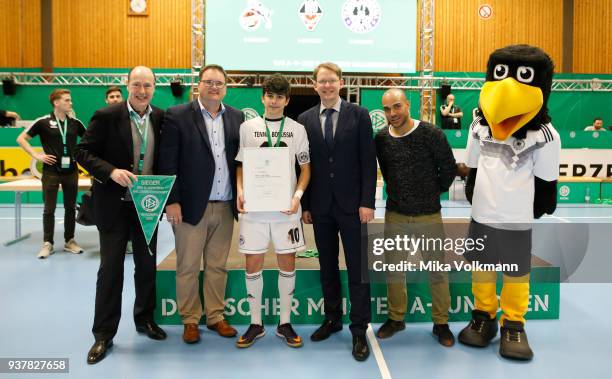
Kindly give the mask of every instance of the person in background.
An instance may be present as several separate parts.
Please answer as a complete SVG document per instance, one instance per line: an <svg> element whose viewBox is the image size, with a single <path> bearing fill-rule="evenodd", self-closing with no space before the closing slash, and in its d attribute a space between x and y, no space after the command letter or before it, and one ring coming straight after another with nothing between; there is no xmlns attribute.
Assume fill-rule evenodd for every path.
<svg viewBox="0 0 612 379"><path fill-rule="evenodd" d="M105 104L110 105L122 102L123 98L121 90L118 86L111 86L106 90L105 97Z"/></svg>
<svg viewBox="0 0 612 379"><path fill-rule="evenodd" d="M446 99L445 103L440 108L442 119L442 129L461 129L461 120L463 116L463 113L460 107L455 104L455 97L453 94L449 94Z"/></svg>
<svg viewBox="0 0 612 379"><path fill-rule="evenodd" d="M37 257L43 259L54 253L54 235L55 213L58 192L61 184L64 202L64 251L79 254L84 251L74 240L75 228L76 202L78 190L78 169L74 158L77 141L77 136L83 136L85 128L81 121L69 116L72 109L72 101L70 91L66 89L54 89L49 97L53 110L50 114L37 119L31 127L20 134L17 139L17 143L33 158L43 163L42 178L42 187L44 204L43 219L43 245ZM43 151L35 151L30 144L30 140L39 135Z"/></svg>
<svg viewBox="0 0 612 379"><path fill-rule="evenodd" d="M13 122L16 121L20 120L21 118L18 113L11 111L4 110L0 110L0 126L12 125Z"/></svg>
<svg viewBox="0 0 612 379"><path fill-rule="evenodd" d="M593 125L592 125L585 127L584 131L606 131L608 130L604 128L603 119L600 117L596 117L593 122Z"/></svg>

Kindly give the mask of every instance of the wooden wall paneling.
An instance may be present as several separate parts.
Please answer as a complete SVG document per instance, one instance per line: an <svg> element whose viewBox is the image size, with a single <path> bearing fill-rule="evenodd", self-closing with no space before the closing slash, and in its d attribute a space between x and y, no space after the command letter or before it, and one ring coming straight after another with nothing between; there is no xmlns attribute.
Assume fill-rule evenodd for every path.
<svg viewBox="0 0 612 379"><path fill-rule="evenodd" d="M612 74L612 1L608 0L574 0L574 39L573 44L574 50L573 71L576 73L597 73Z"/></svg>
<svg viewBox="0 0 612 379"><path fill-rule="evenodd" d="M53 0L53 22L54 66L59 67L89 68L93 67L126 68L140 63L160 68L190 68L191 46L191 2L187 0L149 0L149 17L127 17L127 0ZM562 66L563 49L562 36L563 0L435 0L435 71L484 71L488 55L495 49L513 43L527 43L539 46L552 56L559 73ZM574 25L573 68L575 73L612 73L612 22L612 0L574 0ZM0 14L8 15L0 25L0 38L4 51L0 56L0 67L41 67L40 0L0 0ZM477 13L479 6L484 3L491 4L494 14L490 20L481 20ZM417 12L417 70L420 70L420 12Z"/></svg>
<svg viewBox="0 0 612 379"><path fill-rule="evenodd" d="M0 55L0 67L14 67L35 68L41 66L40 18L40 0L0 0L0 13L4 16L0 25L0 46L2 46L2 52Z"/></svg>
<svg viewBox="0 0 612 379"><path fill-rule="evenodd" d="M0 55L0 66L7 67L16 67L20 65L21 45L20 46L21 30L21 6L16 2L8 0L0 0L0 14L7 15L13 15L13 17L9 17L0 24L0 39L3 51Z"/></svg>
<svg viewBox="0 0 612 379"><path fill-rule="evenodd" d="M41 67L41 24L40 26L41 15L40 0L20 0L23 4L22 31L23 29L22 46L22 50L23 56L22 67L30 68Z"/></svg>
<svg viewBox="0 0 612 379"><path fill-rule="evenodd" d="M149 0L149 16L127 16L127 2L123 0L55 0L54 5L54 33L55 67L91 67L124 68L142 64L158 68L190 68L191 34L190 22L191 6L190 0Z"/></svg>
<svg viewBox="0 0 612 379"><path fill-rule="evenodd" d="M436 71L485 71L488 55L495 49L511 44L524 43L539 46L551 56L558 67L561 67L562 53L562 0L436 0L436 38L435 42L436 62ZM479 6L486 3L492 6L493 16L485 21L478 16Z"/></svg>

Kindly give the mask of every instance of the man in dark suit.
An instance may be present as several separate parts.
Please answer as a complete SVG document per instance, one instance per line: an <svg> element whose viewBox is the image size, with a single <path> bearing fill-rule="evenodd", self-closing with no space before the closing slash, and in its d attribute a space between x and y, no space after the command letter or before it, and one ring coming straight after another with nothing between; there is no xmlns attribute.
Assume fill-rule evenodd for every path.
<svg viewBox="0 0 612 379"><path fill-rule="evenodd" d="M167 201L166 212L168 221L172 224L175 235L177 259L176 286L178 309L184 325L183 341L187 343L197 343L200 338L198 326L202 313L200 298L199 274L202 259L204 263L204 287L205 311L207 327L225 337L233 337L238 333L224 318L224 304L227 276L226 263L230 249L234 220L237 216L236 203L236 174L235 159L239 143L239 128L245 117L241 111L222 103L226 90L227 75L222 67L217 65L207 65L199 72L198 99L193 102L169 108L166 114L160 146L159 173L165 175L177 175L177 179Z"/></svg>
<svg viewBox="0 0 612 379"><path fill-rule="evenodd" d="M100 265L97 278L94 322L92 330L96 341L88 352L87 363L93 364L102 360L113 343L121 315L121 306L125 253L128 240L132 239L135 268L134 276L136 295L134 307L134 319L137 331L157 340L166 339L166 334L153 320L156 298L156 233L148 247L128 188L137 179L136 175L147 175L156 173L156 152L160 134L160 127L163 117L163 111L150 105L155 89L155 76L150 68L138 66L130 70L128 77L128 100L96 111L85 134L76 150L76 160L94 177L93 194L94 213L100 238Z"/></svg>
<svg viewBox="0 0 612 379"><path fill-rule="evenodd" d="M297 121L305 126L311 150L311 182L302 199L304 223L313 223L315 239L319 255L321 282L324 299L325 321L311 336L312 341L322 341L342 328L342 309L340 276L338 263L339 245L338 233L342 239L348 274L351 307L350 316L354 358L361 361L367 359L369 351L365 334L371 318L370 305L370 287L366 267L367 257L362 252L361 235L367 231L367 224L374 216L377 171L376 156L371 121L367 110L341 99L339 93L343 85L341 70L335 63L321 63L314 71L314 88L320 96L321 103L300 115Z"/></svg>

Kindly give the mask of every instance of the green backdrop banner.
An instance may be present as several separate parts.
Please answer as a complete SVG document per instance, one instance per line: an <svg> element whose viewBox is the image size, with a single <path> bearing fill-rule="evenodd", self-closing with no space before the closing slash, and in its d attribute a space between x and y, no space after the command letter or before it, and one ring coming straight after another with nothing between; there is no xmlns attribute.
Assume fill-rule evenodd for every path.
<svg viewBox="0 0 612 379"><path fill-rule="evenodd" d="M51 111L51 107L48 100L49 93L55 88L67 88L71 90L75 109L78 118L86 124L95 110L104 106L104 94L107 87L103 86L44 86L18 85L16 95L10 96L0 93L0 109L8 109L16 111L26 120L32 120ZM586 92L565 91L552 93L548 105L553 124L557 130L583 130L585 126L591 125L594 117L603 117L605 126L612 125L609 114L612 102L612 93L600 91ZM261 88L228 88L226 103L241 108L251 108L260 113L263 109L260 99ZM462 108L464 115L462 122L463 128L467 128L472 121L472 110L477 107L480 90L452 90L456 97L456 104ZM184 87L183 95L177 98L173 96L169 86L157 87L153 103L163 109L167 107L189 101L190 92L188 87ZM380 102L383 90L363 89L360 95L362 104L371 111L381 109ZM94 68L88 69L62 68L55 71L59 73L124 73L128 69L106 69ZM554 79L587 80L597 78L603 80L612 80L612 75L566 74L557 74ZM485 74L476 72L441 72L434 75L438 77L450 77L481 78ZM420 106L420 99L418 91L409 91L412 117L418 118ZM0 78L3 73L33 71L40 71L35 69L0 68ZM155 69L159 73L189 72L184 69ZM443 99L437 98L436 118L439 124L439 107ZM123 92L126 97L127 93L123 85Z"/></svg>
<svg viewBox="0 0 612 379"><path fill-rule="evenodd" d="M612 120L609 111L612 107L612 94L605 92L552 92L548 104L553 126L559 131L582 131L587 125L591 125L595 117L603 117L605 126L612 126ZM480 90L453 90L456 99L455 103L462 108L464 116L462 120L462 128L467 129L473 120L472 111L477 108ZM369 89L363 89L360 94L361 104L371 112L378 110L382 111L381 100L385 90ZM419 119L420 103L420 95L418 91L407 91L407 96L411 104L411 117ZM438 96L436 112L436 124L441 125L439 106L444 102Z"/></svg>
<svg viewBox="0 0 612 379"><path fill-rule="evenodd" d="M530 298L527 319L558 319L560 312L559 267L534 267L531 272L530 285ZM295 292L292 308L292 324L319 324L324 320L323 303L318 270L297 270ZM155 312L155 319L158 323L168 325L181 325L181 321L176 300L176 272L172 270L158 270L156 285L157 306ZM229 270L225 298L225 318L232 324L249 325L250 316L244 277L244 270ZM471 291L470 273L452 272L450 288L451 296L450 321L466 321L470 319L473 306L473 297ZM431 294L427 281L408 283L408 307L405 320L411 322L431 322ZM262 319L264 324L278 324L279 305L277 279L278 270L263 270L264 286L262 300ZM371 305L372 323L383 323L387 318L387 291L385 283L371 283ZM348 314L350 309L346 270L340 270L342 286L343 322L349 323ZM497 290L501 289L501 274L498 278ZM199 280L203 282L203 275L201 271ZM201 301L205 300L200 292ZM205 320L203 316L201 323Z"/></svg>
<svg viewBox="0 0 612 379"><path fill-rule="evenodd" d="M608 149L612 148L612 132L602 132L598 133L584 132L581 127L578 131L560 129L553 119L553 124L560 133L563 148L595 148ZM367 89L361 91L361 105L369 110L375 132L387 124L381 102L385 90ZM446 137L453 148L465 148L467 140L467 130L473 120L472 111L463 108L464 116L462 122L463 130L445 130ZM574 93L573 97L566 93L554 93L554 98L567 103L558 105L559 110L572 106L583 110L588 99L579 101L585 94L587 98L593 95L598 95L602 93ZM479 91L456 91L456 104L466 104L478 102ZM405 91L411 105L410 112L412 118L419 119L420 101L420 94L416 91ZM600 104L602 113L604 108L603 103L598 103L606 98L595 96L597 100L594 104ZM565 120L577 120L577 111ZM551 103L555 103L557 100L553 101L551 96Z"/></svg>
<svg viewBox="0 0 612 379"><path fill-rule="evenodd" d="M93 86L19 86L16 94L12 96L0 95L0 109L6 109L18 112L23 120L33 120L51 112L52 107L49 101L49 95L54 88L66 88L70 90L76 115L86 126L95 111L106 106L104 100L107 87ZM229 88L224 102L239 108L253 108L260 112L264 110L261 102L261 88ZM152 104L163 109L190 101L190 93L189 88L185 88L181 97L174 97L169 87L156 87L156 89ZM125 86L121 86L124 98L128 97Z"/></svg>

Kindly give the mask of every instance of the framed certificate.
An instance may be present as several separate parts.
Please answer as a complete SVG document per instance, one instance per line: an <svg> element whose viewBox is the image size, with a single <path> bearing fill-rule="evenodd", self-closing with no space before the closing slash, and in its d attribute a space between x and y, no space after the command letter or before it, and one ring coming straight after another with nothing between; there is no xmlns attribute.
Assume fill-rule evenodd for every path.
<svg viewBox="0 0 612 379"><path fill-rule="evenodd" d="M245 203L245 211L250 212L277 211L284 211L290 208L292 196L291 189L291 166L290 151L288 147L277 147L275 148L244 148L243 163L243 188Z"/></svg>

